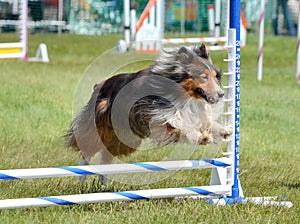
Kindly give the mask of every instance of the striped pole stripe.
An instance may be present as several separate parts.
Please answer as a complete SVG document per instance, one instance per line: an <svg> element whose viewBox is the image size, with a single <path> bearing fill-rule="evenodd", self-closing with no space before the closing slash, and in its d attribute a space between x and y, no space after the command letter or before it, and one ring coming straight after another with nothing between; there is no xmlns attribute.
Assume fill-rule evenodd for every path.
<svg viewBox="0 0 300 224"><path fill-rule="evenodd" d="M136 33L140 30L145 20L149 17L151 8L155 6L156 2L156 0L150 0L146 6L143 12L142 11L142 15L141 15L136 27Z"/></svg>
<svg viewBox="0 0 300 224"><path fill-rule="evenodd" d="M224 158L215 159L197 160L186 160L172 161L150 162L143 162L124 164L97 165L77 166L67 166L51 168L42 168L20 169L4 170L0 170L0 180L15 180L22 179L45 178L56 177L71 176L94 175L105 175L126 173L145 172L167 171L178 170L199 169L219 167L227 167L231 165L230 160L224 157Z"/></svg>
<svg viewBox="0 0 300 224"><path fill-rule="evenodd" d="M227 37L217 37L219 38L213 37L207 37L203 38L176 38L162 39L162 44L182 44L201 43L205 43L210 42L214 43L219 42L225 42L227 41ZM207 45L206 48L210 51L227 50L228 48L228 46L213 45L211 46Z"/></svg>
<svg viewBox="0 0 300 224"><path fill-rule="evenodd" d="M141 190L133 191L113 192L95 193L74 195L56 196L44 197L30 198L10 199L0 200L0 209L26 208L31 207L43 207L52 206L69 205L91 203L108 202L117 201L140 200L147 200L161 198L168 198L185 197L199 195L214 195L225 196L230 194L231 189L231 185L215 185L213 186L202 186L179 188L169 188L157 189Z"/></svg>
<svg viewBox="0 0 300 224"><path fill-rule="evenodd" d="M210 45L212 46L206 45L207 50L210 51L226 50L230 47L228 46L224 46L226 45L222 46L216 45L217 46ZM160 50L156 49L151 50L147 49L140 49L136 50L137 53L152 54L159 54ZM197 43L199 43L198 41Z"/></svg>
<svg viewBox="0 0 300 224"><path fill-rule="evenodd" d="M22 43L17 42L15 43L0 43L0 49L15 48L20 48L24 47L24 44Z"/></svg>
<svg viewBox="0 0 300 224"><path fill-rule="evenodd" d="M213 42L225 42L227 41L227 37L205 37L203 38L175 38L163 39L162 42L164 44L178 44L195 43Z"/></svg>
<svg viewBox="0 0 300 224"><path fill-rule="evenodd" d="M227 50L228 48L228 46L206 46L207 50L210 51Z"/></svg>
<svg viewBox="0 0 300 224"><path fill-rule="evenodd" d="M0 54L11 54L18 53L22 52L22 48L7 48L1 49L0 47Z"/></svg>
<svg viewBox="0 0 300 224"><path fill-rule="evenodd" d="M14 43L0 43L0 59L3 58L21 58L23 54L21 50L25 48L25 44L21 42L18 42Z"/></svg>
<svg viewBox="0 0 300 224"><path fill-rule="evenodd" d="M259 40L258 57L258 63L257 78L260 82L262 80L263 64L263 51L264 33L264 15L265 1L263 0L261 0L260 16L259 23L260 30L259 33Z"/></svg>
<svg viewBox="0 0 300 224"><path fill-rule="evenodd" d="M37 27L54 26L65 26L67 25L65 21L59 21L47 20L43 20L41 21L27 21L27 26L31 28ZM6 26L7 25L20 26L22 25L22 21L18 20L0 20L0 27Z"/></svg>

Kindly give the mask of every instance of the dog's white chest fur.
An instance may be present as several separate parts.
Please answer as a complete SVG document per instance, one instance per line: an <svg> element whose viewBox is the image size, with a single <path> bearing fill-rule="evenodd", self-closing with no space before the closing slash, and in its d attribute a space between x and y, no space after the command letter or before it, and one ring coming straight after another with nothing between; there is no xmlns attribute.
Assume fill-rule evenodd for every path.
<svg viewBox="0 0 300 224"><path fill-rule="evenodd" d="M203 128L204 125L205 127L207 122L211 123L212 115L211 107L206 103L207 102L191 99L189 99L185 104L181 105L179 104L174 111L167 112L166 115L166 121L173 127L182 130L199 130Z"/></svg>
<svg viewBox="0 0 300 224"><path fill-rule="evenodd" d="M162 110L158 113L153 116L152 121L156 121L171 125L172 127L181 131L181 138L183 141L187 141L192 143L196 143L200 141L203 132L211 132L213 121L212 108L207 102L198 100L196 99L190 98L182 102L176 102L175 106L172 108Z"/></svg>

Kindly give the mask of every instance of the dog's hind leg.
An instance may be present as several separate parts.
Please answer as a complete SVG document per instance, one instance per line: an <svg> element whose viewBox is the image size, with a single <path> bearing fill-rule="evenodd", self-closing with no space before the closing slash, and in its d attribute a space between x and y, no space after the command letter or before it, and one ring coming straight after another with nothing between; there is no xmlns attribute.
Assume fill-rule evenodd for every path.
<svg viewBox="0 0 300 224"><path fill-rule="evenodd" d="M83 157L79 160L78 164L81 165L89 165L89 163L91 159L91 157L87 158L86 158L82 156ZM84 176L79 176L78 178L81 184L83 184L86 179L86 175L82 175Z"/></svg>
<svg viewBox="0 0 300 224"><path fill-rule="evenodd" d="M113 156L107 149L101 149L99 155L99 164L102 165L111 164L112 162L114 157ZM99 182L105 186L109 185L108 184L108 179L107 175L98 175L99 179Z"/></svg>

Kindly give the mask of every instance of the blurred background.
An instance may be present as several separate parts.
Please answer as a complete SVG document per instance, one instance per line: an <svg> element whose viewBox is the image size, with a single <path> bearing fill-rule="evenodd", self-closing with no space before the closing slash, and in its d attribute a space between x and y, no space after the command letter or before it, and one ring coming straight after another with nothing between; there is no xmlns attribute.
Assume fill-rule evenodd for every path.
<svg viewBox="0 0 300 224"><path fill-rule="evenodd" d="M124 25L123 22L123 0L28 0L28 24L29 32L33 33L38 32L68 32L76 34L96 35L100 35L112 33L122 33ZM164 12L165 28L165 33L169 32L182 35L187 33L196 34L208 32L208 4L215 4L215 0L170 0L165 2ZM296 35L298 4L298 0L265 0L265 33L277 35ZM0 0L0 32L14 32L17 30L15 21L19 19L18 0ZM258 32L258 24L260 12L260 0L254 0L248 1L243 0L241 5L247 24L247 32L254 33ZM137 1L131 1L131 7L136 9L137 19L140 16L148 1L149 0L141 0ZM227 0L221 0L221 31L224 31L226 24L226 16Z"/></svg>

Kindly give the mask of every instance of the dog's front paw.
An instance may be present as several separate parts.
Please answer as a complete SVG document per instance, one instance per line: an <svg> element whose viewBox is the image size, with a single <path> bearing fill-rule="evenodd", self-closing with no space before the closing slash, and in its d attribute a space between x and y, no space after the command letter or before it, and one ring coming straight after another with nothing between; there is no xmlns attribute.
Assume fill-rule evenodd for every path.
<svg viewBox="0 0 300 224"><path fill-rule="evenodd" d="M213 142L213 138L210 132L208 131L203 131L200 139L199 140L199 144L202 145L206 145L212 142Z"/></svg>
<svg viewBox="0 0 300 224"><path fill-rule="evenodd" d="M233 131L231 128L225 127L224 128L221 133L221 137L224 139L228 139L228 137L232 135Z"/></svg>

